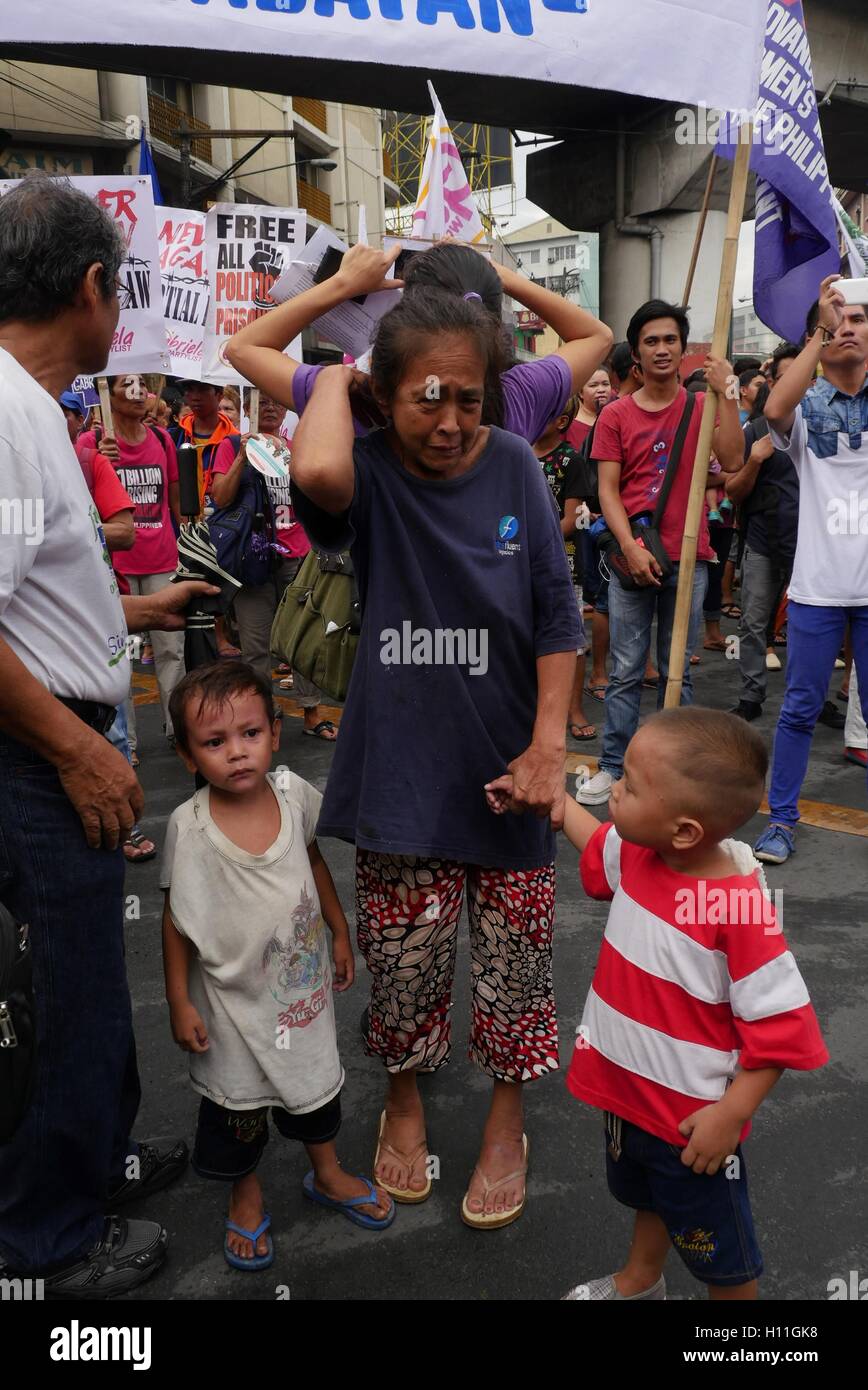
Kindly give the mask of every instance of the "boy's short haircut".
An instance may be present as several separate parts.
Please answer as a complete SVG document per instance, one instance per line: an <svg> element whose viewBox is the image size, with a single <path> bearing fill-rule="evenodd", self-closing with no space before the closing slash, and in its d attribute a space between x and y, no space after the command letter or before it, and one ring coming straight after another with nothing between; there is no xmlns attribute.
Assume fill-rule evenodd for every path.
<svg viewBox="0 0 868 1390"><path fill-rule="evenodd" d="M714 839L723 839L745 824L757 810L762 800L768 768L768 754L764 740L751 724L727 712L694 706L685 706L656 713L645 726L656 735L665 737L673 744L674 756L670 765L689 790L684 812L695 816Z"/></svg>
<svg viewBox="0 0 868 1390"><path fill-rule="evenodd" d="M197 716L201 716L206 705L221 709L233 696L251 693L259 694L264 702L269 728L276 719L272 687L249 665L240 661L219 661L196 669L186 674L172 692L169 702L169 713L177 743L183 752L189 754L189 742L187 730L187 709L192 700L198 698Z"/></svg>
<svg viewBox="0 0 868 1390"><path fill-rule="evenodd" d="M627 341L622 341L613 346L608 361L608 366L622 384L627 380L634 364L632 351Z"/></svg>
<svg viewBox="0 0 868 1390"><path fill-rule="evenodd" d="M788 342L782 342L775 350L772 356L772 362L771 371L773 381L777 381L779 366L782 361L793 360L799 356L802 350L798 345Z"/></svg>

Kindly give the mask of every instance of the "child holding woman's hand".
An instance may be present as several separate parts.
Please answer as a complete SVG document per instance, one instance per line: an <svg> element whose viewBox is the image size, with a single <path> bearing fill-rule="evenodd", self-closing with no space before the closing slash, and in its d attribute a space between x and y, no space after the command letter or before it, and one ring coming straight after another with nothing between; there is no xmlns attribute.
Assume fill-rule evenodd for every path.
<svg viewBox="0 0 868 1390"><path fill-rule="evenodd" d="M614 785L605 825L568 797L563 832L581 853L581 879L588 895L613 902L567 1079L573 1094L605 1112L608 1184L614 1197L637 1212L628 1260L617 1273L580 1284L565 1296L571 1300L661 1300L665 1298L663 1267L671 1245L713 1299L755 1299L762 1262L754 1231L742 1145L753 1115L786 1067L809 1071L829 1060L804 981L782 935L761 871L748 846L727 838L756 812L762 798L768 760L762 739L748 724L729 714L690 706L658 713L641 728L628 747L622 779ZM497 814L510 809L511 780L507 775L485 787L490 808Z"/></svg>

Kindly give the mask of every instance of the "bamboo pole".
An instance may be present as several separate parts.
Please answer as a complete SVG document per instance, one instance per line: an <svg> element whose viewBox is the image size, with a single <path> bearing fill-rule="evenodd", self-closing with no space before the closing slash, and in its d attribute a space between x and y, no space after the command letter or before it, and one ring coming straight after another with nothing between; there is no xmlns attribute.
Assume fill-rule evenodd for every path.
<svg viewBox="0 0 868 1390"><path fill-rule="evenodd" d="M698 225L683 298L682 305L685 309L688 307L709 210L712 193L718 165L718 156L716 151L712 156Z"/></svg>
<svg viewBox="0 0 868 1390"><path fill-rule="evenodd" d="M107 378L101 375L97 380L97 385L100 401L101 420L104 433L114 437L114 432L110 390Z"/></svg>
<svg viewBox="0 0 868 1390"><path fill-rule="evenodd" d="M251 389L248 412L249 430L251 435L257 434L259 429L260 391L257 387Z"/></svg>
<svg viewBox="0 0 868 1390"><path fill-rule="evenodd" d="M704 407L690 490L682 545L665 702L665 708L678 707L680 703L696 560L696 553L719 398L709 389L705 396ZM730 327L739 238L746 200L754 126L749 123L742 131L734 163L711 355L725 357Z"/></svg>

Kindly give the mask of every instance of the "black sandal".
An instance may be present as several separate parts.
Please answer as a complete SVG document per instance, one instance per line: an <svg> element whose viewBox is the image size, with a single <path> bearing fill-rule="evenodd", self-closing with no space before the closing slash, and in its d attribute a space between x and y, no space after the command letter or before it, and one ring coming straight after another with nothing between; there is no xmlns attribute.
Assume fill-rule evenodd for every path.
<svg viewBox="0 0 868 1390"><path fill-rule="evenodd" d="M122 844L125 852L124 857L128 863L136 863L145 862L155 857L157 853L156 847L140 829L135 828ZM131 846L138 851L144 843L151 843L153 847L150 851L130 855L126 854L126 847Z"/></svg>

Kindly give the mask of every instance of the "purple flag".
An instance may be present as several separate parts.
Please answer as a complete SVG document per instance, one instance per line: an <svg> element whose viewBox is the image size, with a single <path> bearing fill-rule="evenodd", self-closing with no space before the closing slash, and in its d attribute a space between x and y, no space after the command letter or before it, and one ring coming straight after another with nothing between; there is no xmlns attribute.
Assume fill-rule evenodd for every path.
<svg viewBox="0 0 868 1390"><path fill-rule="evenodd" d="M839 270L838 232L814 87L811 57L801 0L770 0L750 168L757 174L754 292L754 309L761 321L785 339L798 342L804 334L807 312L817 298L821 279ZM722 123L717 153L724 158L734 159L737 131Z"/></svg>

